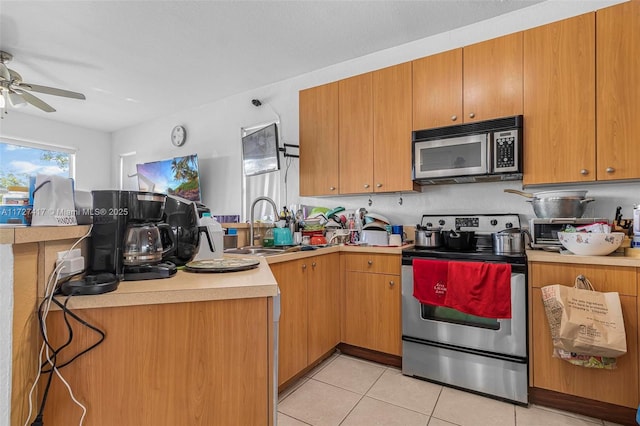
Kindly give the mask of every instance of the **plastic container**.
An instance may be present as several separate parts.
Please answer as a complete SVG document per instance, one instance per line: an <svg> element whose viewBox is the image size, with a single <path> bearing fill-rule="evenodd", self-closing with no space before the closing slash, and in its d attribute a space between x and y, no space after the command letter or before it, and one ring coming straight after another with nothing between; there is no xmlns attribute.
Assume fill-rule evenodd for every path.
<svg viewBox="0 0 640 426"><path fill-rule="evenodd" d="M207 232L211 240L214 250L212 253L208 241L204 233L201 234L199 248L194 260L201 260L219 258L223 257L224 245L224 232L220 223L208 213L203 213L203 216L199 220L199 226L206 227Z"/></svg>

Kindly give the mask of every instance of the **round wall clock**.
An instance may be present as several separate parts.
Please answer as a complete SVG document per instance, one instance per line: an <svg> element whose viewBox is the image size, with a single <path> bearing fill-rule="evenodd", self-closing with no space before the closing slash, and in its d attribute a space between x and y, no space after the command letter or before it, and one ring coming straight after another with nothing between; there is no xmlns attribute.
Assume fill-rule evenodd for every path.
<svg viewBox="0 0 640 426"><path fill-rule="evenodd" d="M178 125L172 129L171 134L171 140L173 145L178 147L183 145L185 143L186 139L186 130L184 126Z"/></svg>

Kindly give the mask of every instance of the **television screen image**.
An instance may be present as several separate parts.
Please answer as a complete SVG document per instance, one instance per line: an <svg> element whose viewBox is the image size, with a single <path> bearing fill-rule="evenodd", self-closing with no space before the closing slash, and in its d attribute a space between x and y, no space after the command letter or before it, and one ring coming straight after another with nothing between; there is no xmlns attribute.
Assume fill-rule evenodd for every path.
<svg viewBox="0 0 640 426"><path fill-rule="evenodd" d="M164 193L170 195L175 195L193 201L201 201L197 154L196 154L165 160L140 164L136 164L139 190L144 191Z"/></svg>
<svg viewBox="0 0 640 426"><path fill-rule="evenodd" d="M247 135L242 138L242 146L244 174L247 176L256 175L264 173L276 171L280 169L278 150L278 134L276 122Z"/></svg>

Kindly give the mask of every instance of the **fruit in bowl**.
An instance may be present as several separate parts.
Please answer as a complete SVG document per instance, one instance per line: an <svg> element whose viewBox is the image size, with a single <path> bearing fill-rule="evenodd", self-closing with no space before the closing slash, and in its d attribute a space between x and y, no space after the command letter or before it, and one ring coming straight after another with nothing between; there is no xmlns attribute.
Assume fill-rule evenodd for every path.
<svg viewBox="0 0 640 426"><path fill-rule="evenodd" d="M558 232L558 239L565 248L577 255L581 255L602 256L611 254L621 245L625 235L623 232L603 233L566 232Z"/></svg>

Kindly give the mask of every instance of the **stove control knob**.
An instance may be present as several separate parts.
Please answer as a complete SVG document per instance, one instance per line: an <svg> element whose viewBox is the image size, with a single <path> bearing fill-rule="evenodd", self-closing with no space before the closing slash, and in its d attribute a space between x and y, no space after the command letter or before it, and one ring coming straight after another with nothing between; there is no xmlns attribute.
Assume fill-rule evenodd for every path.
<svg viewBox="0 0 640 426"><path fill-rule="evenodd" d="M426 224L427 228L432 228L433 226L434 225L430 222L427 222Z"/></svg>
<svg viewBox="0 0 640 426"><path fill-rule="evenodd" d="M445 224L445 220L441 219L440 219L438 223L439 223L440 226L444 226Z"/></svg>
<svg viewBox="0 0 640 426"><path fill-rule="evenodd" d="M492 226L496 226L498 222L496 219L492 219L490 222L490 223Z"/></svg>
<svg viewBox="0 0 640 426"><path fill-rule="evenodd" d="M513 228L513 224L509 222L508 221L505 225L505 228L508 229Z"/></svg>

